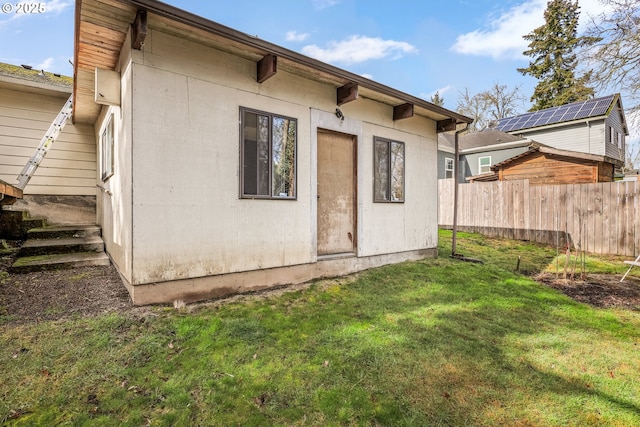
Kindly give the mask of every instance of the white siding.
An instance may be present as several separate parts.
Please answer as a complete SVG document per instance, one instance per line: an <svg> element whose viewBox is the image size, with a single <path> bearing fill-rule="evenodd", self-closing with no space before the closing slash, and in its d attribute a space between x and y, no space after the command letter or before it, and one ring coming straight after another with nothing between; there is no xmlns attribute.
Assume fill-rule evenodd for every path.
<svg viewBox="0 0 640 427"><path fill-rule="evenodd" d="M12 184L16 184L16 178L35 150L51 124L68 98L69 94L44 91L36 93L21 90L20 86L4 87L0 88L0 179ZM55 195L95 195L96 151L92 126L84 125L73 125L70 120L50 150L24 191L25 194Z"/></svg>

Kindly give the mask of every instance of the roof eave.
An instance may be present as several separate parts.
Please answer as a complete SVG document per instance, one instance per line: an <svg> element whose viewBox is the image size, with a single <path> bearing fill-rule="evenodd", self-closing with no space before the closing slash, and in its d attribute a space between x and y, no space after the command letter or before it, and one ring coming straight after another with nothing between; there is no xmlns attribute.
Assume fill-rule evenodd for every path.
<svg viewBox="0 0 640 427"><path fill-rule="evenodd" d="M453 120L458 124L472 123L473 119L403 92L366 78L331 65L295 52L285 48L233 29L176 7L154 0L119 0L119 1L186 25L194 27L262 51L266 54L272 54L307 67L329 74L348 82L355 83L363 87L401 100ZM77 0L76 20L79 20L78 6L81 4L81 0ZM78 36L77 32L78 22L76 22L76 47ZM75 54L77 63L77 47Z"/></svg>

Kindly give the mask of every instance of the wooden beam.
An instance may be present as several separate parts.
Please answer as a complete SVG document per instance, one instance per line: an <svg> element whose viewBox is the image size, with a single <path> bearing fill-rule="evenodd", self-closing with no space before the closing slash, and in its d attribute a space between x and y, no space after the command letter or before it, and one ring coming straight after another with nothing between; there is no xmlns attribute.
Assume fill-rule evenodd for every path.
<svg viewBox="0 0 640 427"><path fill-rule="evenodd" d="M258 83L262 83L268 79L274 76L277 72L277 56L270 54L266 54L257 64L257 79Z"/></svg>
<svg viewBox="0 0 640 427"><path fill-rule="evenodd" d="M134 21L132 25L132 49L140 50L144 44L147 34L147 11L139 9L136 14Z"/></svg>
<svg viewBox="0 0 640 427"><path fill-rule="evenodd" d="M413 117L414 113L414 104L410 103L406 103L394 107L393 112L393 120L395 121L409 118Z"/></svg>
<svg viewBox="0 0 640 427"><path fill-rule="evenodd" d="M437 133L452 131L456 130L456 120L454 119L445 119L437 122Z"/></svg>
<svg viewBox="0 0 640 427"><path fill-rule="evenodd" d="M337 96L337 105L342 105L348 102L355 101L358 97L358 84L354 83L348 83L336 89Z"/></svg>

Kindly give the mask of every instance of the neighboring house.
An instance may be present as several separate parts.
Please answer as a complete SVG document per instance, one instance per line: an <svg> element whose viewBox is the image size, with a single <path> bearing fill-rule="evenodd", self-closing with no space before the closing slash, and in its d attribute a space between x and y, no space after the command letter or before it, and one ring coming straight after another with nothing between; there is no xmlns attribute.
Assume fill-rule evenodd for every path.
<svg viewBox="0 0 640 427"><path fill-rule="evenodd" d="M367 79L218 24L169 5L152 1L109 1L85 0L77 2L74 71L74 121L95 129L98 158L97 216L108 252L136 304L199 299L349 273L376 266L436 255L437 241L437 155L437 132L454 129L473 120Z"/></svg>
<svg viewBox="0 0 640 427"><path fill-rule="evenodd" d="M606 182L614 181L614 167L621 166L621 162L607 157L558 149L534 143L529 150L490 167L492 173L473 177L471 181L489 181L498 180L502 181L527 179L531 185L554 184L572 184Z"/></svg>
<svg viewBox="0 0 640 427"><path fill-rule="evenodd" d="M11 206L4 206L5 210L27 210L34 216L44 217L52 223L95 223L96 215L96 148L94 127L89 124L76 124L68 123L49 152L24 191L24 197ZM72 92L72 79L40 70L0 63L0 180L16 186L18 176L34 152L51 124Z"/></svg>
<svg viewBox="0 0 640 427"><path fill-rule="evenodd" d="M545 145L559 149L602 156L621 162L625 162L625 138L629 133L620 96L620 94L606 96L523 114L498 120L496 129L510 134L528 138Z"/></svg>
<svg viewBox="0 0 640 427"><path fill-rule="evenodd" d="M485 174L491 174L491 166L526 151L531 144L531 140L508 134L491 129L465 134L458 136L460 167L459 183L466 183L473 177ZM455 135L451 133L439 133L438 138L438 179L453 178L453 169L455 154Z"/></svg>

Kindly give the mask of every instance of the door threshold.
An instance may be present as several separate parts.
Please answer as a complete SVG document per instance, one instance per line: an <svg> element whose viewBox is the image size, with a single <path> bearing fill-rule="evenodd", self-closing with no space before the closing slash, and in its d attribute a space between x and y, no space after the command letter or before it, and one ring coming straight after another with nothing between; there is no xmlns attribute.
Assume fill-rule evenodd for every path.
<svg viewBox="0 0 640 427"><path fill-rule="evenodd" d="M340 253L323 255L318 255L317 258L318 261L337 259L356 257L356 253L352 252L348 252L344 253Z"/></svg>

